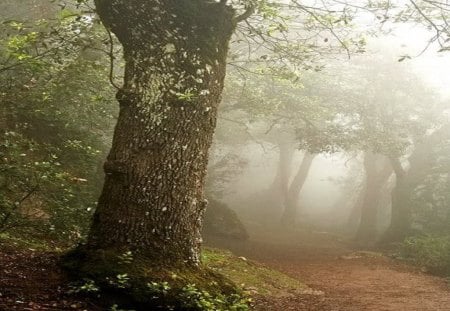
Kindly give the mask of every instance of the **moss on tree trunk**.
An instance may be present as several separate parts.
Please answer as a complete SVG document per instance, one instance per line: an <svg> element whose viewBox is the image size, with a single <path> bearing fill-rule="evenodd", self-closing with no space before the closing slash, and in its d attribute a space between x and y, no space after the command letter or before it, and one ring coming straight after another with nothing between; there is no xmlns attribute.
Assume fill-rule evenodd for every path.
<svg viewBox="0 0 450 311"><path fill-rule="evenodd" d="M159 264L178 263L194 265L199 264L200 234L203 215L206 206L203 191L209 149L216 124L217 110L223 87L229 41L234 27L232 10L224 5L197 0L191 1L141 1L137 0L117 1L96 0L97 11L106 27L116 34L124 48L125 68L124 87L116 94L120 105L120 112L114 135L112 147L104 167L106 175L104 186L89 235L88 246L94 249L125 248L142 253Z"/></svg>
<svg viewBox="0 0 450 311"><path fill-rule="evenodd" d="M225 288L229 293L236 290L231 283L200 265L201 226L206 204L203 192L209 150L216 124L217 112L223 88L229 42L235 26L233 10L224 4L199 0L182 1L176 0L95 0L97 11L105 27L115 34L123 46L125 63L124 84L117 94L120 110L110 152L104 165L105 181L86 244L65 257L65 266L80 277L90 278L106 289L116 289L121 277L127 279L125 287L118 289L122 296L139 306L154 307L154 303L148 294L148 283L169 282L178 291L190 284L197 284L201 290L218 292ZM133 265L122 265L120 257L129 253L133 255ZM164 300L164 295L158 297Z"/></svg>

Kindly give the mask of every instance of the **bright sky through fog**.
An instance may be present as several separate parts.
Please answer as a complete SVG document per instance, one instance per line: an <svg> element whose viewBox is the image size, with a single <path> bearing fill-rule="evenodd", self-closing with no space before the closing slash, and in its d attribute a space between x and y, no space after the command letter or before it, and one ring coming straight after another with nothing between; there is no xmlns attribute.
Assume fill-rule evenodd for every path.
<svg viewBox="0 0 450 311"><path fill-rule="evenodd" d="M396 24L392 26L393 31L388 35L375 38L369 38L369 50L375 53L381 50L383 46L387 46L395 52L396 58L391 61L397 62L400 57L404 55L409 55L413 59L408 59L403 62L405 66L411 66L416 73L421 77L432 87L446 97L450 97L450 52L438 52L439 46L436 44L431 45L423 54L419 55L424 49L430 39L434 34L424 29L423 26L408 24Z"/></svg>
<svg viewBox="0 0 450 311"><path fill-rule="evenodd" d="M441 93L450 96L450 52L438 52L439 47L436 43L427 49L422 55L409 61L415 70L434 86L438 88ZM433 35L433 33L428 32L419 26L406 25L396 27L395 35L394 39L398 40L399 51L403 54L417 55L425 48L428 41Z"/></svg>

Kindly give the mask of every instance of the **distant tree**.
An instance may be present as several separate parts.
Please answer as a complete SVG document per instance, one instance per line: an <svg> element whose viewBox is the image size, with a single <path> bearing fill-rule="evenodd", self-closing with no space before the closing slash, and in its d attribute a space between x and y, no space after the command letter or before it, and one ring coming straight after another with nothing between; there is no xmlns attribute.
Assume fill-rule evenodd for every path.
<svg viewBox="0 0 450 311"><path fill-rule="evenodd" d="M414 147L417 141L426 136L427 130L431 130L440 124L439 117L442 107L440 100L425 87L416 87L423 85L413 73L406 71L401 67L401 63L391 64L381 61L375 66L356 62L356 66L347 72L354 72L348 76L348 81L343 85L348 85L349 92L344 90L342 101L346 101L345 113L349 118L352 130L353 149L365 151L366 186L363 191L368 197L361 202L374 202L373 193L381 190L382 185L393 172L396 178L396 186L401 187L402 180L405 173L402 163ZM362 243L373 242L377 235L376 217L379 206L374 203L363 203L360 224L356 238ZM373 169L378 161L370 161L367 157L368 153L372 153L382 158L387 170L383 173L384 169L380 170L380 174ZM394 199L392 210L395 218L397 206ZM384 79L389 75L389 80Z"/></svg>
<svg viewBox="0 0 450 311"><path fill-rule="evenodd" d="M448 183L448 157L444 150L448 150L448 133L449 125L444 123L441 127L435 130L430 134L425 136L415 144L414 149L407 158L409 165L407 169L403 167L402 163L394 159L393 164L397 179L396 185L392 192L392 216L390 225L387 231L383 237L383 242L392 242L401 241L411 233L413 224L419 224L424 232L446 232L447 230L449 215L446 205L449 201L448 192L443 191Z"/></svg>

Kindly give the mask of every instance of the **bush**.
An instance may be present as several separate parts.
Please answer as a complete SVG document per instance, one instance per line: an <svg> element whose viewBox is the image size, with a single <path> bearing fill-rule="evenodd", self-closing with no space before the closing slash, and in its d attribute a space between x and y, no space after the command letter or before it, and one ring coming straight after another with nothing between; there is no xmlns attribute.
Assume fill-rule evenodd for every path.
<svg viewBox="0 0 450 311"><path fill-rule="evenodd" d="M52 239L64 244L77 243L86 233L101 189L103 178L101 164L109 148L117 107L113 88L108 80L110 59L99 50L108 37L98 23L83 15L80 10L70 11L66 8L58 14L35 20L24 18L25 22L11 21L0 24L0 124L0 233L6 233L18 238L39 236ZM56 12L59 6L53 4Z"/></svg>
<svg viewBox="0 0 450 311"><path fill-rule="evenodd" d="M426 268L430 273L436 274L450 276L450 236L421 236L419 237L412 237L405 240L401 248L401 253L403 257L413 261L413 262Z"/></svg>

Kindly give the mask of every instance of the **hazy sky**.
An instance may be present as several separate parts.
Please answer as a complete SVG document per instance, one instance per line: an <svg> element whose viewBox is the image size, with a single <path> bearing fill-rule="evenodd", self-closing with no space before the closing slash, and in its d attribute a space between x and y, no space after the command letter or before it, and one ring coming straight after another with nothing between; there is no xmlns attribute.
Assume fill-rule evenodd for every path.
<svg viewBox="0 0 450 311"><path fill-rule="evenodd" d="M450 96L450 90L449 86L450 82L450 52L438 52L439 48L438 44L433 44L421 55L405 62L411 65L413 69L427 81L438 88L441 93L447 96ZM390 36L382 39L385 41L395 43L401 55L407 54L412 56L417 55L425 48L428 41L433 35L433 33L425 30L422 27L413 25L397 25L395 32Z"/></svg>

